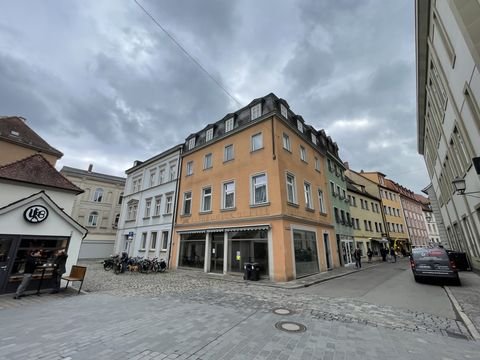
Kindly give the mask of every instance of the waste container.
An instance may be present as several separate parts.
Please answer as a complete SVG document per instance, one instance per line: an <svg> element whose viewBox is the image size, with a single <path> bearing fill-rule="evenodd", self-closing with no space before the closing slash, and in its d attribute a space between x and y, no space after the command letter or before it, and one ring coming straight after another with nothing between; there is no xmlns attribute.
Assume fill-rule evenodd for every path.
<svg viewBox="0 0 480 360"><path fill-rule="evenodd" d="M448 252L449 259L454 261L456 266L458 270L463 271L470 271L472 270L466 253L463 252L449 251Z"/></svg>
<svg viewBox="0 0 480 360"><path fill-rule="evenodd" d="M244 275L243 279L246 280L258 281L260 277L260 264L258 263L252 263L246 262L244 265Z"/></svg>

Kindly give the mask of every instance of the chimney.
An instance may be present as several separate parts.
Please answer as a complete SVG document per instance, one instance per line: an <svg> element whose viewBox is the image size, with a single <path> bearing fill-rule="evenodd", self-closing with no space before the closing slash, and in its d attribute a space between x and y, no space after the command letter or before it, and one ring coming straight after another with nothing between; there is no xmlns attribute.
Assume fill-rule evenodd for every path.
<svg viewBox="0 0 480 360"><path fill-rule="evenodd" d="M93 166L93 164L89 164L88 168L88 172L92 172Z"/></svg>

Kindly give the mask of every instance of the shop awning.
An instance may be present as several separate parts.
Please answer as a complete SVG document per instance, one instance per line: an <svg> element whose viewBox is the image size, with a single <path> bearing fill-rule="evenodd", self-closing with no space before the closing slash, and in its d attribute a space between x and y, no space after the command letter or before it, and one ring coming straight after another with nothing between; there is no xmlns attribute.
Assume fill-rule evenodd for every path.
<svg viewBox="0 0 480 360"><path fill-rule="evenodd" d="M247 231L265 230L269 230L270 229L270 225L265 224L263 225L256 225L241 227L224 228L224 231L228 232Z"/></svg>
<svg viewBox="0 0 480 360"><path fill-rule="evenodd" d="M248 231L269 230L271 225L265 224L260 224L258 225L252 225L241 227L226 227L216 228L218 227L212 228L199 229L183 230L177 230L177 234L203 234L208 233L229 232Z"/></svg>

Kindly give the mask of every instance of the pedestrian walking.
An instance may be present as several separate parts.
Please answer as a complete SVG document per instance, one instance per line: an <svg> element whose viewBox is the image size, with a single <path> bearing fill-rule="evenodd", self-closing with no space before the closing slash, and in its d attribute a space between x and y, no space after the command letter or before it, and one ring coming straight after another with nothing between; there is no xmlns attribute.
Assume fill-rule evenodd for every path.
<svg viewBox="0 0 480 360"><path fill-rule="evenodd" d="M51 292L52 293L58 293L60 290L61 280L62 276L66 271L66 261L68 256L65 251L66 250L62 249L57 251L54 258L53 265L54 263L54 268L52 276L53 276L54 282L54 286Z"/></svg>
<svg viewBox="0 0 480 360"><path fill-rule="evenodd" d="M25 264L23 276L21 284L18 287L15 294L14 299L19 299L24 296L25 289L27 289L32 277L38 263L38 259L41 257L41 253L38 249L28 252L25 260Z"/></svg>
<svg viewBox="0 0 480 360"><path fill-rule="evenodd" d="M386 249L382 247L380 250L380 252L382 259L383 262L386 262L387 252L387 250Z"/></svg>
<svg viewBox="0 0 480 360"><path fill-rule="evenodd" d="M355 260L355 267L357 268L361 268L361 252L359 248L357 247L355 250L353 255Z"/></svg>
<svg viewBox="0 0 480 360"><path fill-rule="evenodd" d="M367 251L368 263L371 263L372 261L373 251L368 247L367 246Z"/></svg>
<svg viewBox="0 0 480 360"><path fill-rule="evenodd" d="M391 260L392 262L396 262L396 253L393 247L392 246L390 250Z"/></svg>

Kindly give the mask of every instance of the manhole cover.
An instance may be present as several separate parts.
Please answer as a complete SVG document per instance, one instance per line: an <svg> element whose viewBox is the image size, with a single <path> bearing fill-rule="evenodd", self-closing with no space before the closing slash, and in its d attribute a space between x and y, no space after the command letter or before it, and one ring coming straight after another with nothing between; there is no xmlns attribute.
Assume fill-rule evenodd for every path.
<svg viewBox="0 0 480 360"><path fill-rule="evenodd" d="M273 314L274 313L278 315L291 315L292 313L292 311L284 308L277 308L273 310Z"/></svg>
<svg viewBox="0 0 480 360"><path fill-rule="evenodd" d="M292 322L277 322L275 325L276 328L283 331L288 332L294 332L296 333L301 332L305 332L307 328L303 325L298 323Z"/></svg>

